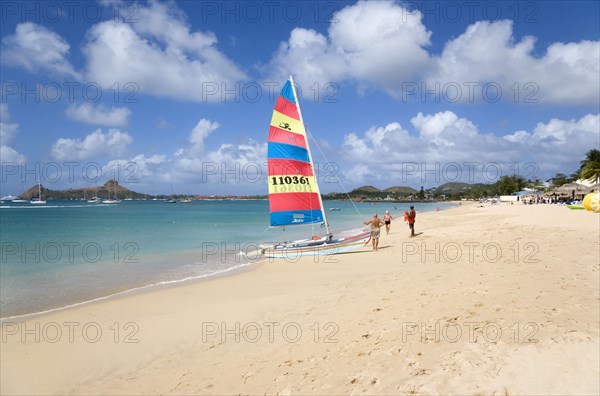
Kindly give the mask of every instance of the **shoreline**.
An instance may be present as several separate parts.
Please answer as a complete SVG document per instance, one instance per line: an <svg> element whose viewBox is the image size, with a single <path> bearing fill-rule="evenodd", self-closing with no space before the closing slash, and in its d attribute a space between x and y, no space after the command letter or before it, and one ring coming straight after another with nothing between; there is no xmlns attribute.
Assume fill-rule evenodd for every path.
<svg viewBox="0 0 600 396"><path fill-rule="evenodd" d="M551 205L461 205L451 210L417 213L416 238L409 238L407 225L396 219L388 236L383 233L379 253L369 249L317 259L308 256L295 263L265 262L238 275L146 291L47 314L15 324L3 323L2 394L237 394L357 394L541 393L598 394L599 301L588 297L599 294L598 215ZM70 334L67 323L78 324Z"/></svg>
<svg viewBox="0 0 600 396"><path fill-rule="evenodd" d="M63 311L86 305L91 305L101 303L105 301L114 301L123 298L170 288L209 281L213 279L218 279L222 277L233 276L237 275L246 271L252 271L250 267L260 265L262 261L257 261L232 267L215 272L186 278L144 285L83 301L74 303L64 306L49 309L42 311L16 315L0 318L0 325L9 321L16 320L21 321L41 317L45 315Z"/></svg>
<svg viewBox="0 0 600 396"><path fill-rule="evenodd" d="M251 270L251 267L269 259L263 258L257 260L253 259L247 259L242 256L240 260L235 260L231 262L232 266L228 268L217 270L213 272L205 274L189 276L179 279L166 280L140 285L106 294L98 293L98 295L82 301L77 301L54 307L46 308L39 311L13 314L5 317L0 317L0 323L13 320L25 320L32 317L36 317L55 312L88 304L93 304L104 301L127 296L133 294L148 292L166 287L175 287L195 282L204 282L211 279L226 276L234 276L240 272ZM163 252L153 254L146 259L154 260L158 257L163 257L159 260L166 260L169 255L183 255L189 258L194 256L192 255L202 256L202 252L195 250ZM459 201L445 201L446 204L456 205L449 207L438 210L446 210L459 207ZM421 213L436 212L433 209ZM222 262L215 257L215 263ZM99 205L90 205L94 207L99 207ZM51 208L54 206L46 206L46 208ZM386 202L376 202L379 203L388 203ZM397 214L400 215L401 209ZM342 233L346 231L338 231ZM255 242L247 242L253 244Z"/></svg>

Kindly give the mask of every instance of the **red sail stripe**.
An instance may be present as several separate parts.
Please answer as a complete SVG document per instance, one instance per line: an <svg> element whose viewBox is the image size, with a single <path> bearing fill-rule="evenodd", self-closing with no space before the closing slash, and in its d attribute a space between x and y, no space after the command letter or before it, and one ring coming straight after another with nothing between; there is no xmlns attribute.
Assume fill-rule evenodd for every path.
<svg viewBox="0 0 600 396"><path fill-rule="evenodd" d="M313 173L310 164L305 162L301 161L286 159L277 159L273 158L268 160L268 175L273 176L292 176L296 175L307 176L313 176Z"/></svg>
<svg viewBox="0 0 600 396"><path fill-rule="evenodd" d="M289 211L296 210L321 210L318 194L316 193L283 193L281 194L272 194L269 198L271 212Z"/></svg>
<svg viewBox="0 0 600 396"><path fill-rule="evenodd" d="M304 136L282 129L272 126L270 126L268 141L271 142L288 144L301 147L306 149L306 142Z"/></svg>
<svg viewBox="0 0 600 396"><path fill-rule="evenodd" d="M279 112L290 117L298 120L300 119L297 106L293 103L281 96L279 96L274 109Z"/></svg>

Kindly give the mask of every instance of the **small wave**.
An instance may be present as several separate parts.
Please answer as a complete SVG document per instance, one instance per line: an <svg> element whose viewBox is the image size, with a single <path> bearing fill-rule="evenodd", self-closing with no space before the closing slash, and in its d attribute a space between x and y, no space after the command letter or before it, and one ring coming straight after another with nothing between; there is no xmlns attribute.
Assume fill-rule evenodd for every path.
<svg viewBox="0 0 600 396"><path fill-rule="evenodd" d="M31 313L0 318L0 322L3 322L7 320L17 319L21 319L63 310L87 304L106 300L118 296L150 288L179 283L216 276L251 265L253 263L246 263L209 273L200 275L186 277L181 279L157 282L141 286L136 287L96 298L59 307Z"/></svg>

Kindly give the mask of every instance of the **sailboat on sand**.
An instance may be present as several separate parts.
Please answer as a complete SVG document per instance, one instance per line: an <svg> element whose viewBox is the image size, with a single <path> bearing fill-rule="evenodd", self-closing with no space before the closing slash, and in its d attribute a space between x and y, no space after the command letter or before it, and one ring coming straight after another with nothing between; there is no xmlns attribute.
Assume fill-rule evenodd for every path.
<svg viewBox="0 0 600 396"><path fill-rule="evenodd" d="M277 100L271 122L268 141L268 183L271 227L280 227L321 224L325 229L325 235L290 242L260 245L263 255L267 257L294 258L303 255L328 255L351 251L366 245L370 239L370 231L362 232L342 238L334 238L324 211L309 144L292 77L286 82Z"/></svg>

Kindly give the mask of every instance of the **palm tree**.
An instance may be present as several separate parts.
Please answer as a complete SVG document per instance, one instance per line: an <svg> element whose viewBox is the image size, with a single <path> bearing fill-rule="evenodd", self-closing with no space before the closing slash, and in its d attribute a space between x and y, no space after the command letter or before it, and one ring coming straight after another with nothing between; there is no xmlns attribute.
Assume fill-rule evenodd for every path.
<svg viewBox="0 0 600 396"><path fill-rule="evenodd" d="M580 162L579 175L580 179L591 179L589 178L598 179L600 176L600 150L594 149L590 149L586 154L586 158Z"/></svg>

